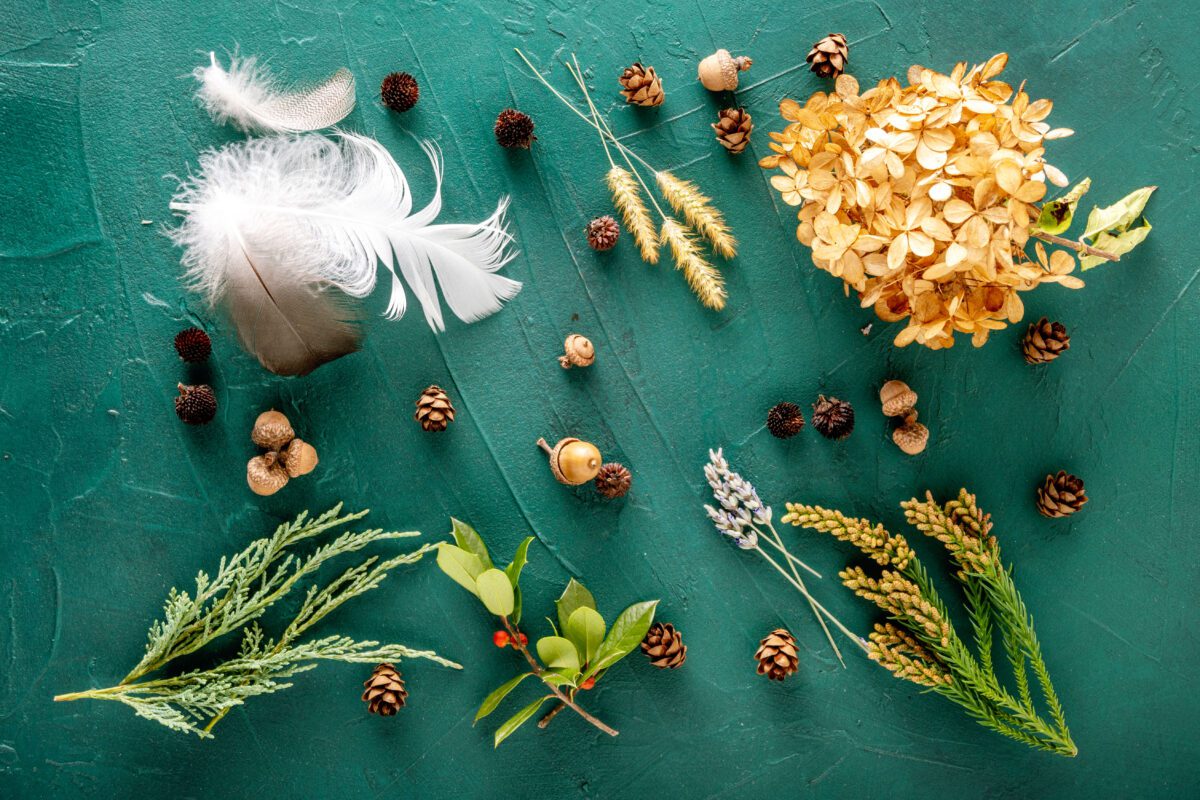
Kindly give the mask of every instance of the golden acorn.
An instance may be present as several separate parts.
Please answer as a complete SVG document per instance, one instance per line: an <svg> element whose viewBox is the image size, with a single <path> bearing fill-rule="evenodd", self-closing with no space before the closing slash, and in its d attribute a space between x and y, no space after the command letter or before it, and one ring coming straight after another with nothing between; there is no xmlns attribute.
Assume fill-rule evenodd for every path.
<svg viewBox="0 0 1200 800"><path fill-rule="evenodd" d="M905 382L897 380L890 380L884 384L879 393L883 414L888 417L894 417L903 416L915 406L918 396Z"/></svg>
<svg viewBox="0 0 1200 800"><path fill-rule="evenodd" d="M260 414L256 420L251 435L253 442L261 448L274 451L278 451L287 445L295 436L294 431L287 417L279 411L272 409Z"/></svg>
<svg viewBox="0 0 1200 800"><path fill-rule="evenodd" d="M917 411L910 409L905 419L904 424L894 430L892 436L894 443L904 452L908 455L916 455L924 451L927 445L929 437L929 431L927 427L917 421Z"/></svg>
<svg viewBox="0 0 1200 800"><path fill-rule="evenodd" d="M593 344L589 339L579 334L569 334L564 343L564 355L558 357L559 364L565 369L569 369L573 366L578 367L586 367L594 363L595 351Z"/></svg>
<svg viewBox="0 0 1200 800"><path fill-rule="evenodd" d="M752 59L744 56L734 57L725 49L718 49L715 53L705 58L700 62L698 70L698 77L704 87L711 91L735 90L738 85L740 71L748 70L752 65Z"/></svg>
<svg viewBox="0 0 1200 800"><path fill-rule="evenodd" d="M594 479L599 472L602 462L601 454L594 445L576 438L569 437L560 440L552 449L543 437L538 439L537 445L548 454L552 472L558 481L567 485L580 485Z"/></svg>
<svg viewBox="0 0 1200 800"><path fill-rule="evenodd" d="M305 475L313 471L319 462L317 452L312 445L298 438L294 438L280 454L280 460L290 478L295 478Z"/></svg>
<svg viewBox="0 0 1200 800"><path fill-rule="evenodd" d="M247 466L247 483L253 492L261 496L267 496L272 495L281 489L289 480L288 472L279 461L279 454L273 450L262 455L251 458Z"/></svg>

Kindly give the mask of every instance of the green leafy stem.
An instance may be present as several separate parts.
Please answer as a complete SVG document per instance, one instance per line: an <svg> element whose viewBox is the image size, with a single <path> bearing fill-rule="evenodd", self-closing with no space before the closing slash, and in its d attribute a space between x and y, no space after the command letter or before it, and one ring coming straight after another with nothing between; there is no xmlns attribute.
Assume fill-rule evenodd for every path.
<svg viewBox="0 0 1200 800"><path fill-rule="evenodd" d="M1085 230L1077 241L1059 235L1070 229L1079 200L1089 191L1092 182L1086 177L1061 197L1043 204L1031 234L1038 239L1075 250L1079 253L1081 270L1085 271L1105 262L1115 262L1145 240L1153 228L1143 215L1144 208L1157 187L1151 186L1137 189L1110 206L1093 208L1089 214Z"/></svg>

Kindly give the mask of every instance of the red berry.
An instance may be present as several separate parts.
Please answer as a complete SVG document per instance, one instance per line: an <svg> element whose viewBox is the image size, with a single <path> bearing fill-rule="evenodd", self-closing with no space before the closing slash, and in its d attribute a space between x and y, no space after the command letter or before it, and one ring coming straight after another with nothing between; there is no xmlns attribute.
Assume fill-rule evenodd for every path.
<svg viewBox="0 0 1200 800"><path fill-rule="evenodd" d="M581 684L580 688L583 690L589 690L593 688L595 684L595 676L589 678Z"/></svg>
<svg viewBox="0 0 1200 800"><path fill-rule="evenodd" d="M495 646L502 648L507 646L510 641L510 636L506 631L498 630L493 635L493 642Z"/></svg>
<svg viewBox="0 0 1200 800"><path fill-rule="evenodd" d="M523 632L518 634L521 646L526 646L528 643L528 638Z"/></svg>

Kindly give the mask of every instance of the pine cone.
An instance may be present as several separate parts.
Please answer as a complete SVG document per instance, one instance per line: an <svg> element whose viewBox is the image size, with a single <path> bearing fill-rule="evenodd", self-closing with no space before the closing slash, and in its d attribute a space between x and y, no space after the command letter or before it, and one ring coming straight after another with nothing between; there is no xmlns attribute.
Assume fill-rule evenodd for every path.
<svg viewBox="0 0 1200 800"><path fill-rule="evenodd" d="M408 694L399 672L389 663L382 663L376 666L370 678L364 682L365 690L361 699L368 703L368 712L386 716L392 716L405 705Z"/></svg>
<svg viewBox="0 0 1200 800"><path fill-rule="evenodd" d="M1047 517L1054 518L1066 517L1081 509L1088 500L1085 494L1083 479L1060 470L1056 475L1048 475L1042 485L1038 487L1036 504L1040 513Z"/></svg>
<svg viewBox="0 0 1200 800"><path fill-rule="evenodd" d="M725 109L719 112L718 122L712 125L718 141L730 154L739 154L747 147L753 127L751 115L740 107L736 108Z"/></svg>
<svg viewBox="0 0 1200 800"><path fill-rule="evenodd" d="M455 416L455 411L448 396L442 388L436 385L432 385L424 390L416 402L417 409L413 418L418 421L424 430L433 432L444 431Z"/></svg>
<svg viewBox="0 0 1200 800"><path fill-rule="evenodd" d="M682 636L671 623L654 622L641 643L641 649L649 658L652 665L659 668L677 668L686 661L687 646L683 644Z"/></svg>
<svg viewBox="0 0 1200 800"><path fill-rule="evenodd" d="M832 33L815 43L806 57L812 71L820 77L825 78L837 78L843 72L848 61L848 44L844 35L840 33Z"/></svg>
<svg viewBox="0 0 1200 800"><path fill-rule="evenodd" d="M198 363L206 361L211 353L211 340L208 334L200 328L190 327L179 332L174 339L174 346L179 356L183 361L191 363Z"/></svg>
<svg viewBox="0 0 1200 800"><path fill-rule="evenodd" d="M647 107L658 106L662 104L664 97L661 79L657 75L653 67L645 67L640 62L636 62L624 70L618 80L622 88L621 95L625 98L627 103Z"/></svg>
<svg viewBox="0 0 1200 800"><path fill-rule="evenodd" d="M175 408L177 415L183 422L193 425L206 424L214 418L217 410L217 400L211 387L207 385L185 385L179 382L178 387L179 394L175 399Z"/></svg>
<svg viewBox="0 0 1200 800"><path fill-rule="evenodd" d="M631 484L631 473L626 467L618 463L607 463L602 465L594 480L595 487L598 493L607 498L614 499L622 497L629 491Z"/></svg>
<svg viewBox="0 0 1200 800"><path fill-rule="evenodd" d="M410 110L416 103L419 97L419 86L415 78L407 72L393 72L385 77L381 84L381 99L384 105L393 111L402 112Z"/></svg>
<svg viewBox="0 0 1200 800"><path fill-rule="evenodd" d="M528 149L533 141L537 138L533 133L535 125L528 115L514 109L504 109L498 116L494 127L494 131L497 142L504 148L521 148Z"/></svg>
<svg viewBox="0 0 1200 800"><path fill-rule="evenodd" d="M1022 342L1022 346L1025 360L1031 364L1039 364L1046 363L1055 359L1070 347L1069 336L1064 325L1058 322L1050 322L1044 317L1036 322L1031 324Z"/></svg>
<svg viewBox="0 0 1200 800"><path fill-rule="evenodd" d="M781 681L797 671L799 662L794 637L785 629L776 629L761 641L755 656L759 663L757 674L767 675L769 679Z"/></svg>
<svg viewBox="0 0 1200 800"><path fill-rule="evenodd" d="M591 220L586 226L585 231L588 245L597 251L606 251L614 247L618 240L620 233L620 226L612 216L605 215Z"/></svg>
<svg viewBox="0 0 1200 800"><path fill-rule="evenodd" d="M833 397L828 399L823 395L819 395L818 401L814 405L812 421L814 428L827 438L838 440L848 437L852 432L854 425L854 412L851 404Z"/></svg>
<svg viewBox="0 0 1200 800"><path fill-rule="evenodd" d="M766 426L771 434L780 439L787 439L797 435L804 426L805 422L801 409L797 404L789 402L782 402L772 407L768 412Z"/></svg>

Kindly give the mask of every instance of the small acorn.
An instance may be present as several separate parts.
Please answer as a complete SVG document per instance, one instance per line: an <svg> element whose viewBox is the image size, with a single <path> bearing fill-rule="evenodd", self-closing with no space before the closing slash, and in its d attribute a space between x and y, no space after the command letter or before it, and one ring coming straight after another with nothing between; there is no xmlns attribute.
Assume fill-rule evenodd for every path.
<svg viewBox="0 0 1200 800"><path fill-rule="evenodd" d="M718 49L715 53L705 58L700 62L698 70L698 77L704 87L711 91L731 91L736 89L738 85L740 72L749 69L752 65L752 59L744 56L734 57L725 49Z"/></svg>
<svg viewBox="0 0 1200 800"><path fill-rule="evenodd" d="M557 357L562 368L567 369L573 367L587 367L594 363L595 357L595 347L589 339L579 334L571 334L566 337L564 344L564 355Z"/></svg>
<svg viewBox="0 0 1200 800"><path fill-rule="evenodd" d="M894 443L907 455L917 455L925 450L930 435L927 427L917 421L917 412L910 409L905 419L904 424L894 430L892 436Z"/></svg>
<svg viewBox="0 0 1200 800"><path fill-rule="evenodd" d="M888 417L894 417L903 416L915 406L918 396L905 382L897 380L890 380L884 384L879 393L883 414Z"/></svg>
<svg viewBox="0 0 1200 800"><path fill-rule="evenodd" d="M184 422L191 425L197 425L206 424L214 419L217 409L217 402L215 394L210 386L205 384L197 385L185 385L180 382L177 386L179 394L174 400L177 416Z"/></svg>
<svg viewBox="0 0 1200 800"><path fill-rule="evenodd" d="M294 439L295 433L287 417L279 411L272 409L260 414L256 420L251 435L252 441L261 448L273 451L279 451Z"/></svg>
<svg viewBox="0 0 1200 800"><path fill-rule="evenodd" d="M279 463L279 454L274 451L270 451L262 455L251 458L247 465L247 483L253 492L261 496L267 496L272 495L281 489L289 481L289 475L283 465Z"/></svg>
<svg viewBox="0 0 1200 800"><path fill-rule="evenodd" d="M552 449L544 439L540 437L536 444L548 455L552 472L558 481L567 485L581 485L596 478L602 464L602 458L598 449L592 444L573 437L561 439Z"/></svg>
<svg viewBox="0 0 1200 800"><path fill-rule="evenodd" d="M296 478L307 474L313 471L319 462L317 452L312 445L298 438L293 438L280 455L280 460L289 477Z"/></svg>

